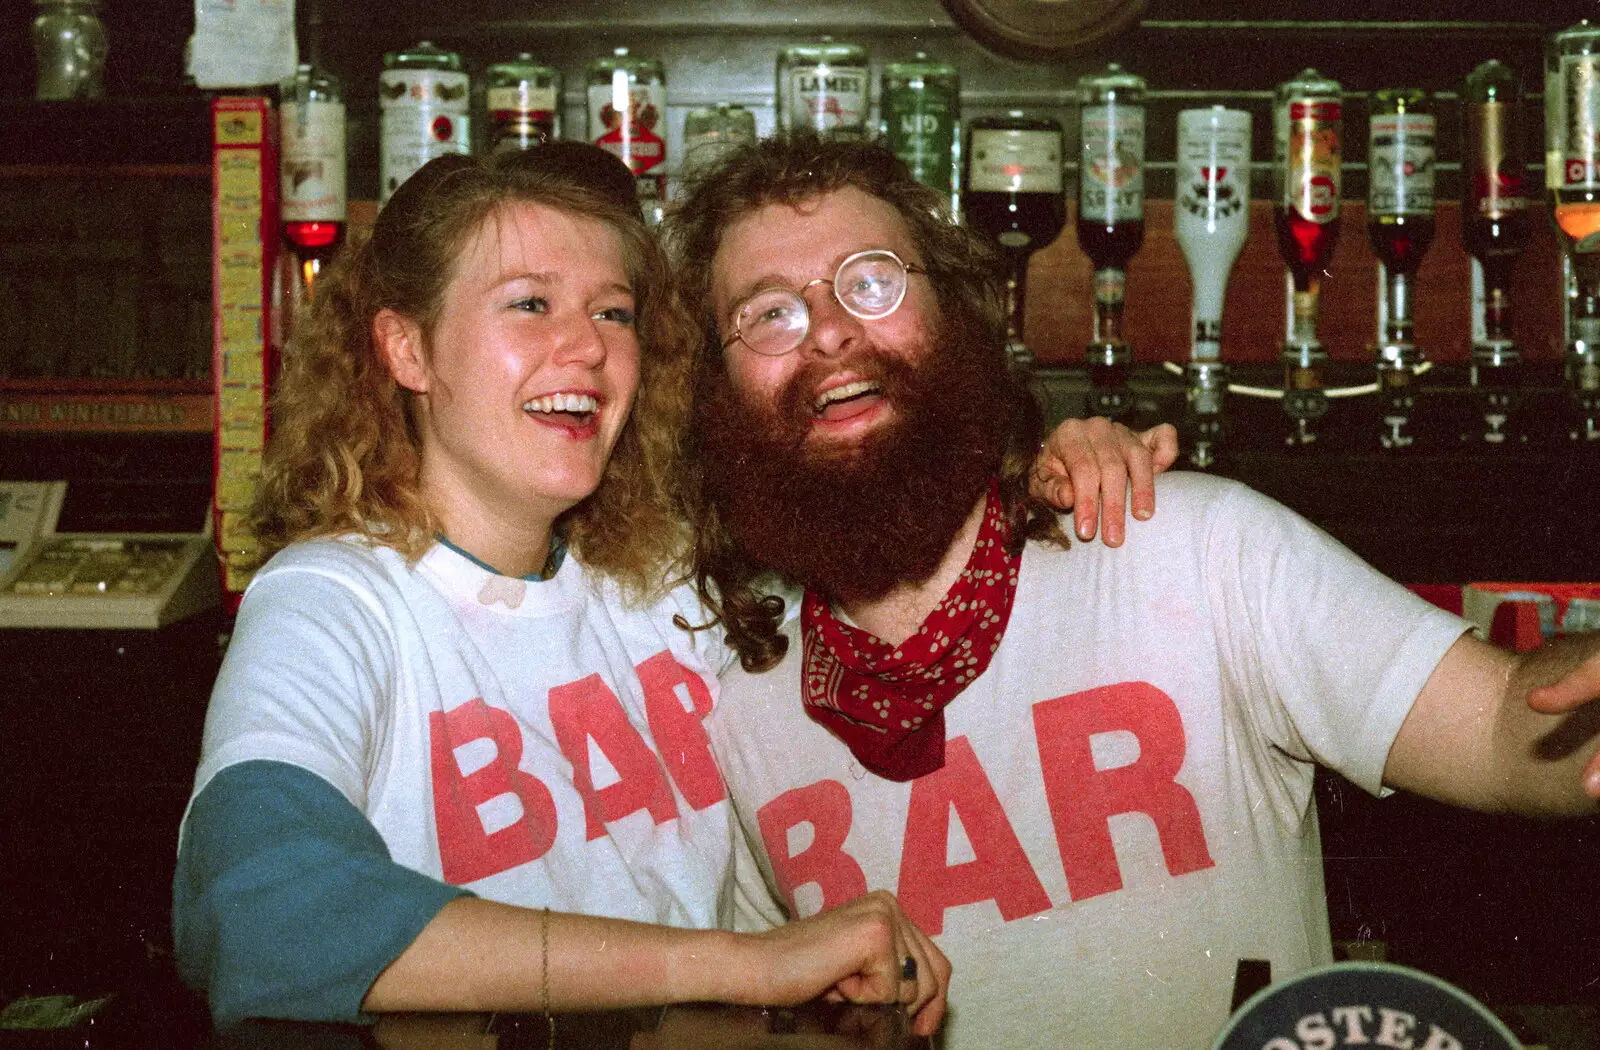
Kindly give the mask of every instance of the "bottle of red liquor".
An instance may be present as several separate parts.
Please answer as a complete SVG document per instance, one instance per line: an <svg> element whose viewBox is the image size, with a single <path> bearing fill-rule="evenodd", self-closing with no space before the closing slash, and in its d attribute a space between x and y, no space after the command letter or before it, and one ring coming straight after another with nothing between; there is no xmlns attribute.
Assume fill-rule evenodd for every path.
<svg viewBox="0 0 1600 1050"><path fill-rule="evenodd" d="M1008 352L1014 365L1026 370L1033 358L1023 342L1023 327L1028 264L1034 252L1054 242L1063 227L1065 215L1063 191L1063 129L1056 120L1031 117L1017 110L1005 116L980 118L969 121L961 206L962 222L992 238L999 248L1007 265Z"/></svg>
<svg viewBox="0 0 1600 1050"><path fill-rule="evenodd" d="M280 199L284 238L298 262L299 280L308 300L320 272L343 242L347 221L345 109L337 79L310 64L300 64L294 78L282 84L280 96Z"/></svg>
<svg viewBox="0 0 1600 1050"><path fill-rule="evenodd" d="M1079 80L1081 161L1076 229L1080 246L1094 266L1094 327L1086 353L1091 388L1090 412L1116 419L1129 415L1133 403L1128 386L1133 354L1122 333L1127 266L1144 241L1143 179L1145 144L1144 80L1111 64L1104 73L1085 76Z"/></svg>
<svg viewBox="0 0 1600 1050"><path fill-rule="evenodd" d="M1473 258L1474 311L1471 380L1483 417L1480 439L1490 447L1504 445L1520 379L1521 355L1512 334L1509 286L1513 265L1529 244L1531 222L1521 139L1520 91L1514 71L1495 59L1478 65L1465 81L1463 119L1464 161L1461 214L1462 242Z"/></svg>
<svg viewBox="0 0 1600 1050"><path fill-rule="evenodd" d="M1417 89L1385 89L1374 93L1370 107L1368 224L1369 241L1380 263L1380 322L1377 375L1381 419L1380 446L1388 451L1410 448L1415 442L1413 413L1416 407L1414 379L1425 355L1415 342L1413 315L1414 279L1435 232L1434 203L1436 121L1426 110L1426 95Z"/></svg>
<svg viewBox="0 0 1600 1050"><path fill-rule="evenodd" d="M1275 155L1275 225L1280 252L1286 264L1287 333L1282 355L1285 369L1284 409L1292 424L1287 440L1291 447L1307 446L1316 440L1314 423L1329 410L1322 369L1328 357L1316 333L1322 276L1332 258L1338 237L1342 170L1342 86L1309 68L1277 88L1274 107Z"/></svg>

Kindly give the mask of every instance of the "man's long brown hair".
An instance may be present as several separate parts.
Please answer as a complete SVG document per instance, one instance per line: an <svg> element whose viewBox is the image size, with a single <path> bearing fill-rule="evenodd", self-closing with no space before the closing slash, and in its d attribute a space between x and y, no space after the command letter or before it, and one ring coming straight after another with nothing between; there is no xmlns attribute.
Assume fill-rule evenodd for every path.
<svg viewBox="0 0 1600 1050"><path fill-rule="evenodd" d="M712 263L726 233L735 222L771 204L797 205L851 186L890 205L906 223L933 287L941 317L961 318L972 331L985 333L989 352L1004 354L1005 300L999 254L981 237L950 220L946 196L916 181L901 160L877 144L829 141L806 133L772 137L739 149L695 181L665 229L684 297L701 329L694 365L694 390L697 405L723 380L724 364L720 330L711 299ZM743 550L704 492L704 477L720 465L706 462L701 447L691 438L687 484L694 536L693 567L699 593L748 671L766 670L780 661L788 643L779 631L783 602L758 587L766 567ZM1066 544L1055 510L1029 496L1027 476L1043 435L1043 413L1023 382L1012 376L1010 394L1020 403L999 469L1001 492L1018 549L1030 537Z"/></svg>
<svg viewBox="0 0 1600 1050"><path fill-rule="evenodd" d="M272 404L274 429L252 517L264 558L298 539L353 533L419 558L434 541L438 516L420 494L421 443L411 415L412 394L394 380L373 341L373 319L385 308L413 319L431 336L459 255L476 231L504 208L528 202L601 222L616 232L637 303L641 388L596 492L559 520L575 556L643 599L659 591L671 565L686 572L683 509L678 493L682 439L688 420L690 358L697 335L671 280L666 258L639 215L630 174L616 159L587 144L559 143L524 152L436 158L405 182L379 214L372 235L347 245L317 285L315 302L294 333Z"/></svg>

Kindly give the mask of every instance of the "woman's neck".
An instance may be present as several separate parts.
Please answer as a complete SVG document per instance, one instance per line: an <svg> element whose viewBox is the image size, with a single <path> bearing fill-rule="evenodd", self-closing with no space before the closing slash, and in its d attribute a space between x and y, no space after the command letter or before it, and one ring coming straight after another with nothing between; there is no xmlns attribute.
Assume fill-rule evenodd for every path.
<svg viewBox="0 0 1600 1050"><path fill-rule="evenodd" d="M513 577L522 577L540 573L549 557L555 519L526 513L515 516L498 513L494 507L483 502L456 497L448 500L430 499L441 534L455 546L502 575Z"/></svg>

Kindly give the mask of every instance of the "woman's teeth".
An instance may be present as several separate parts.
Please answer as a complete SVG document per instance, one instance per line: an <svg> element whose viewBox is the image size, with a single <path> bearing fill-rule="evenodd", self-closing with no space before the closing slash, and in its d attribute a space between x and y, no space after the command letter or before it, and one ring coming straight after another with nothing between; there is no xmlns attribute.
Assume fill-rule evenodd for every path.
<svg viewBox="0 0 1600 1050"><path fill-rule="evenodd" d="M879 384L873 381L857 380L829 390L818 397L814 403L814 411L819 413L831 404L851 399L866 393L875 392L879 389Z"/></svg>
<svg viewBox="0 0 1600 1050"><path fill-rule="evenodd" d="M533 412L546 414L560 412L579 414L594 413L598 408L598 399L592 395L571 393L562 393L542 396L526 401L522 407L525 412Z"/></svg>

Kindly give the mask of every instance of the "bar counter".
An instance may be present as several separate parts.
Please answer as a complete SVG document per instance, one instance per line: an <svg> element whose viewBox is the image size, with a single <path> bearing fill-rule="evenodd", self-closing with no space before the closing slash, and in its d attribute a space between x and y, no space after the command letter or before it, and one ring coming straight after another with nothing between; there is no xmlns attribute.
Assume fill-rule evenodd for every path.
<svg viewBox="0 0 1600 1050"><path fill-rule="evenodd" d="M838 1004L818 1001L787 1009L702 1004L563 1014L412 1013L384 1015L373 1025L250 1020L220 1031L212 1027L198 998L178 984L167 963L153 959L119 989L85 1022L62 1028L0 1028L0 1050L268 1050L783 1050L933 1050L929 1039L910 1034L907 1017L894 1006Z"/></svg>

